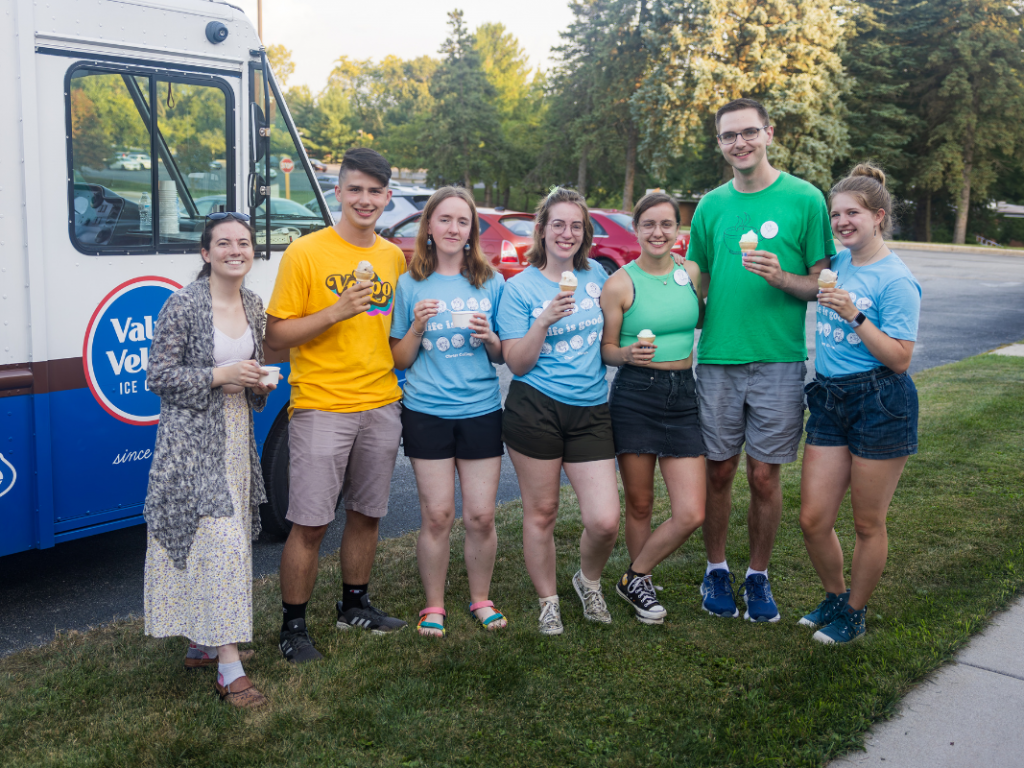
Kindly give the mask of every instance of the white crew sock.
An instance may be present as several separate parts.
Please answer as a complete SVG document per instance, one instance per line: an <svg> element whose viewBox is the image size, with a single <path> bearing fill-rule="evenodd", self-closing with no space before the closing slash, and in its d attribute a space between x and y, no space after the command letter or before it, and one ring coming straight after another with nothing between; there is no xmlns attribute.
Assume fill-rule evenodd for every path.
<svg viewBox="0 0 1024 768"><path fill-rule="evenodd" d="M745 578L749 578L752 575L756 574L765 576L767 579L767 569L763 570L764 571L752 569L751 567L748 567Z"/></svg>
<svg viewBox="0 0 1024 768"><path fill-rule="evenodd" d="M245 675L241 660L228 663L220 663L218 666L218 684L222 687L227 687L236 680Z"/></svg>
<svg viewBox="0 0 1024 768"><path fill-rule="evenodd" d="M706 575L711 573L714 570L724 570L729 571L727 561L723 561L720 563L714 563L707 561Z"/></svg>
<svg viewBox="0 0 1024 768"><path fill-rule="evenodd" d="M584 573L580 570L581 583L590 590L595 590L599 591L601 587L600 579L592 581L586 577Z"/></svg>

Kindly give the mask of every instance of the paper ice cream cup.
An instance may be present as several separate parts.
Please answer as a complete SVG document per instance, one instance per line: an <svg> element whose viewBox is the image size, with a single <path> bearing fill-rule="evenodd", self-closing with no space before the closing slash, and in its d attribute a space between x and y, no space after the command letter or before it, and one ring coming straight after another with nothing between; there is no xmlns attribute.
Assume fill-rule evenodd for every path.
<svg viewBox="0 0 1024 768"><path fill-rule="evenodd" d="M280 368L276 366L262 366L259 379L259 383L265 386L274 385L278 384Z"/></svg>
<svg viewBox="0 0 1024 768"><path fill-rule="evenodd" d="M460 328L466 328L470 327L470 320L476 312L469 310L463 311L451 311L453 326Z"/></svg>

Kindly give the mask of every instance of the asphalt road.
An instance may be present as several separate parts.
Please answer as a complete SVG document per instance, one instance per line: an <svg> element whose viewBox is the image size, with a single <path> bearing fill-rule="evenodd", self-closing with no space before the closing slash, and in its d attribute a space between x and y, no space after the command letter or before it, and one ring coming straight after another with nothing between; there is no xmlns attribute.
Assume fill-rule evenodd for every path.
<svg viewBox="0 0 1024 768"><path fill-rule="evenodd" d="M0 656L33 644L48 643L56 630L80 629L143 613L142 577L146 540L144 525L60 545L53 549L20 553L0 558ZM923 287L922 317L911 372L927 369L1024 339L1024 257L905 251L901 254ZM393 537L419 528L419 504L409 460L400 456L392 484L390 512L381 524L382 537ZM254 573L258 575L277 572L281 543L261 540L254 545ZM515 473L508 458L504 458L499 502L519 497ZM343 513L329 530L321 553L337 551L343 526ZM808 338L813 345L815 321L812 304L808 309ZM502 367L502 387L505 392L511 375ZM808 375L813 374L813 350Z"/></svg>

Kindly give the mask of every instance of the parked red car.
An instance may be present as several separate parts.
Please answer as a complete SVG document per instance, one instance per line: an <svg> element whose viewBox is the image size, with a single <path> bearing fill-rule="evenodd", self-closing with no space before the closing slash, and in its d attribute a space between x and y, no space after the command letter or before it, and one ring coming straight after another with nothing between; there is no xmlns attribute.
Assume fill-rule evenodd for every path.
<svg viewBox="0 0 1024 768"><path fill-rule="evenodd" d="M640 256L640 247L633 227L631 214L624 211L611 209L590 209L591 219L594 226L594 238L590 256L601 264L609 274ZM689 233L681 231L672 249L673 253L685 256L689 241Z"/></svg>
<svg viewBox="0 0 1024 768"><path fill-rule="evenodd" d="M511 211L502 209L478 208L481 231L481 249L507 281L528 266L525 255L531 244L534 225L534 214ZM381 232L381 236L400 247L405 255L407 263L412 259L421 213L417 212Z"/></svg>

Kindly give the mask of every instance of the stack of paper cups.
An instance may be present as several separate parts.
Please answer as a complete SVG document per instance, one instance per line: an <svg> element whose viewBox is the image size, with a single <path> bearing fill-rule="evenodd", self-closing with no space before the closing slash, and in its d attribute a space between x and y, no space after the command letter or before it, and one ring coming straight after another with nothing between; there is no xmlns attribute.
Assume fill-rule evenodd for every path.
<svg viewBox="0 0 1024 768"><path fill-rule="evenodd" d="M160 180L159 186L160 230L162 234L179 234L179 220L177 186L175 180Z"/></svg>

